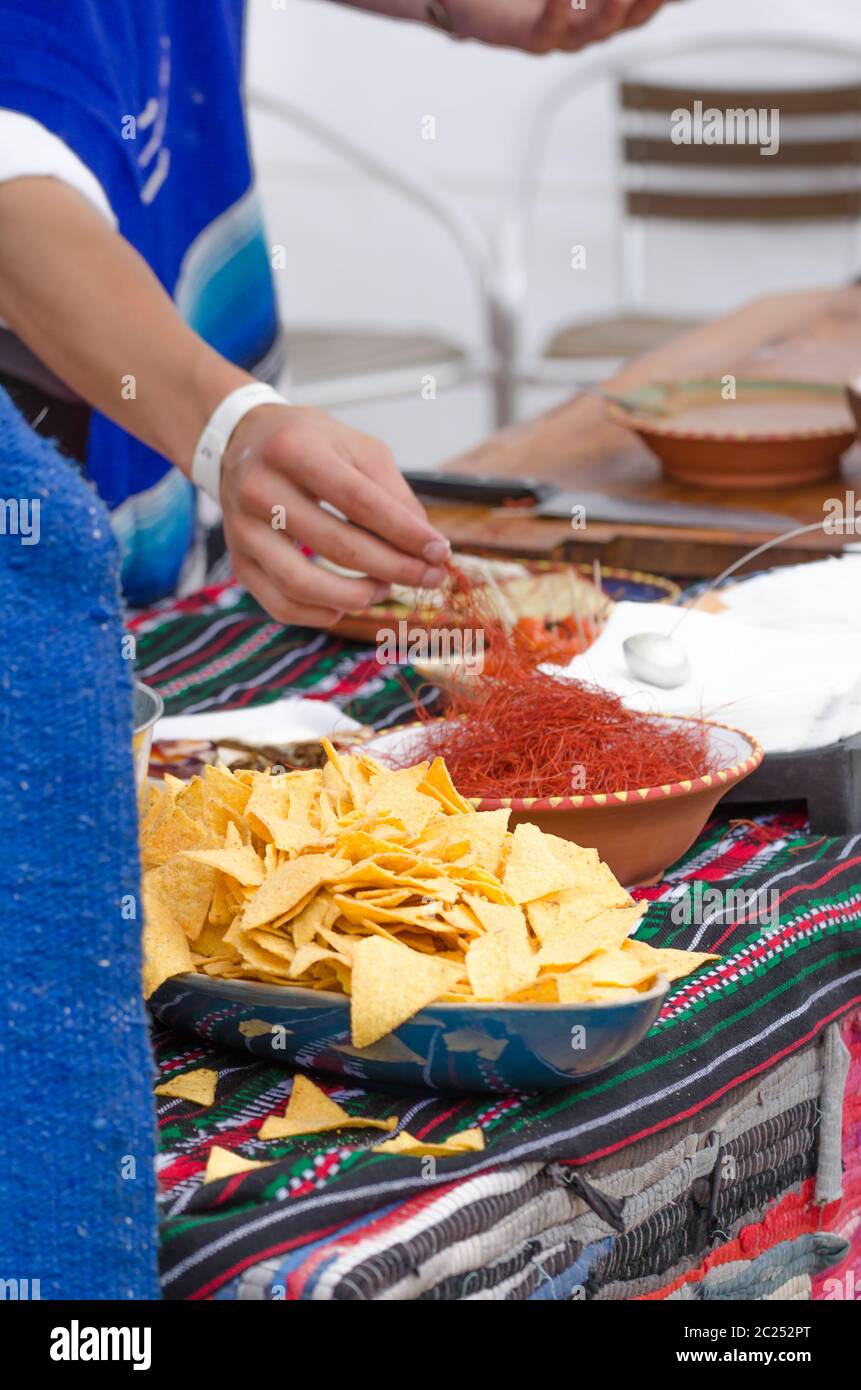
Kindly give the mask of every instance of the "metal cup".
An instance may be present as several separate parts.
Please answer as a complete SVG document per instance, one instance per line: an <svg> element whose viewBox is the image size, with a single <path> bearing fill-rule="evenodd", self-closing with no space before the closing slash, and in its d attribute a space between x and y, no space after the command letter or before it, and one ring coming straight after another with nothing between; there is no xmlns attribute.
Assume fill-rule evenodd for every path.
<svg viewBox="0 0 861 1390"><path fill-rule="evenodd" d="M135 679L133 693L133 756L136 788L139 796L147 780L154 725L164 712L164 704L160 695L154 690Z"/></svg>

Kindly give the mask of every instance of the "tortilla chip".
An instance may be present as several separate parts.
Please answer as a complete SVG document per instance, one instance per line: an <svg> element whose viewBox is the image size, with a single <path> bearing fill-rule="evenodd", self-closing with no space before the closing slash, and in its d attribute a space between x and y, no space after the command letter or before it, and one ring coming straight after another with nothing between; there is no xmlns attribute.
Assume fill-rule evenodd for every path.
<svg viewBox="0 0 861 1390"><path fill-rule="evenodd" d="M475 998L487 1000L503 999L512 992L532 984L537 977L539 968L538 961L529 944L524 927L505 926L472 941L466 954L466 970Z"/></svg>
<svg viewBox="0 0 861 1390"><path fill-rule="evenodd" d="M577 887L575 868L544 845L545 836L538 827L528 822L523 822L516 827L502 880L503 887L513 902L524 903L546 897L558 890Z"/></svg>
<svg viewBox="0 0 861 1390"><path fill-rule="evenodd" d="M266 1167L272 1165L273 1160L256 1161L246 1159L232 1151L214 1144L209 1153L203 1180L204 1184L222 1179L243 1172Z"/></svg>
<svg viewBox="0 0 861 1390"><path fill-rule="evenodd" d="M142 983L145 998L149 998L165 980L174 976L193 971L193 965L188 939L182 927L172 916L159 896L142 887L142 894L144 914Z"/></svg>
<svg viewBox="0 0 861 1390"><path fill-rule="evenodd" d="M404 1130L393 1138L373 1145L373 1152L393 1154L419 1158L428 1157L444 1157L473 1152L482 1152L485 1147L483 1130L476 1127L462 1131L446 1140L438 1143L426 1142L416 1138Z"/></svg>
<svg viewBox="0 0 861 1390"><path fill-rule="evenodd" d="M216 871L205 864L190 862L184 853L144 873L142 883L150 893L160 898L170 915L182 928L189 939L194 940L200 935L206 921L215 889Z"/></svg>
<svg viewBox="0 0 861 1390"><path fill-rule="evenodd" d="M719 955L702 952L692 952L667 948L655 948L647 943L635 940L629 940L624 943L623 950L641 963L644 968L650 965L654 974L665 974L669 982L685 977L709 962L720 959Z"/></svg>
<svg viewBox="0 0 861 1390"><path fill-rule="evenodd" d="M390 1132L396 1127L397 1117L393 1116L383 1120L377 1120L352 1116L310 1080L301 1074L297 1074L294 1078L292 1090L284 1116L269 1116L262 1125L258 1137L263 1140L289 1138L300 1134L319 1133L342 1128L371 1128Z"/></svg>
<svg viewBox="0 0 861 1390"><path fill-rule="evenodd" d="M214 1103L218 1076L215 1070L207 1068L198 1068L195 1070L173 1078L155 1087L155 1094L178 1098L204 1106L210 1106Z"/></svg>
<svg viewBox="0 0 861 1390"><path fill-rule="evenodd" d="M298 905L325 882L334 879L351 867L347 860L340 860L326 854L309 854L282 863L257 891L244 909L241 925L242 929L264 925Z"/></svg>
<svg viewBox="0 0 861 1390"><path fill-rule="evenodd" d="M618 908L605 910L584 923L563 913L555 926L542 937L542 944L537 956L540 967L575 966L597 952L621 946L639 923L646 908L644 903L630 908Z"/></svg>
<svg viewBox="0 0 861 1390"><path fill-rule="evenodd" d="M452 962L422 955L402 945L374 936L360 940L353 952L351 1008L351 1029L353 1045L359 1048L370 1045L386 1034L394 1031L404 1022L447 990L460 973Z"/></svg>
<svg viewBox="0 0 861 1390"><path fill-rule="evenodd" d="M209 866L229 875L243 886L258 886L264 882L264 866L259 856L251 845L239 844L230 848L186 851L184 857L196 863ZM230 828L238 836L235 826L231 823Z"/></svg>

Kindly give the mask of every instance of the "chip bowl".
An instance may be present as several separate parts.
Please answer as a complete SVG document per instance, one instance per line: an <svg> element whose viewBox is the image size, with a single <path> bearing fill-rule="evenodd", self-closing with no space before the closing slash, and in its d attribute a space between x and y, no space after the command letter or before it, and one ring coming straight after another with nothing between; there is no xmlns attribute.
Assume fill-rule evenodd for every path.
<svg viewBox="0 0 861 1390"><path fill-rule="evenodd" d="M421 1087L444 1091L500 1093L557 1089L609 1067L634 1049L656 1020L669 988L667 978L659 975L653 988L615 1003L600 1002L575 1004L453 1003L429 1005L372 1046L360 1050L350 1043L349 999L341 994L247 981L218 979L187 973L164 982L148 1002L154 1014L166 1026L200 1035L210 1044L230 1046L268 1063L312 1068L380 1088Z"/></svg>
<svg viewBox="0 0 861 1390"><path fill-rule="evenodd" d="M593 794L578 793L562 796L471 799L477 810L510 809L510 829L522 822L535 823L541 830L595 850L625 887L652 884L693 845L722 796L754 771L763 760L763 748L754 737L735 728L712 721L703 721L718 764L716 771L662 786ZM419 738L426 725L413 723L377 736L364 745L366 751L383 762L408 756L419 758ZM690 716L655 715L672 723L690 723Z"/></svg>

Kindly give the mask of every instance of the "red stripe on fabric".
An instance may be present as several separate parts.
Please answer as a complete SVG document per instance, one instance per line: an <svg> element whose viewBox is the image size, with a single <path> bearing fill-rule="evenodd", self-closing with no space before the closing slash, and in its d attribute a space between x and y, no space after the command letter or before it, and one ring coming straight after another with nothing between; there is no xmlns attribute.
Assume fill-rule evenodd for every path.
<svg viewBox="0 0 861 1390"><path fill-rule="evenodd" d="M848 909L836 904L831 910L826 909L790 924L771 937L760 940L753 948L746 948L743 957L728 957L725 962L716 964L712 969L708 980L720 981L728 978L747 965L756 962L771 952L788 943L795 937L801 935L813 925L818 925L824 921L837 920L842 916L849 920L856 919L857 909ZM670 1001L670 1007L674 1008L695 996L700 991L703 981L701 976L699 981L693 981L675 994ZM731 924L724 935L715 943L715 949L735 930L738 924Z"/></svg>
<svg viewBox="0 0 861 1390"><path fill-rule="evenodd" d="M686 1271L661 1288L642 1295L633 1295L631 1301L662 1301L684 1285L701 1281L711 1270L738 1259L750 1262L770 1249L788 1239L820 1229L820 1209L812 1206L815 1188L814 1179L806 1179L798 1193L788 1193L777 1205L766 1212L761 1222L743 1227L736 1238L708 1254L699 1266Z"/></svg>
<svg viewBox="0 0 861 1390"><path fill-rule="evenodd" d="M797 1050L808 1042L829 1023L857 1004L861 1004L861 993L818 1022L810 1032L753 1068L735 1078L695 1105L690 1107L610 1145L574 1159L558 1159L563 1165L580 1166L618 1151L644 1138L661 1131L700 1112L729 1091L762 1072Z"/></svg>
<svg viewBox="0 0 861 1390"><path fill-rule="evenodd" d="M270 692L292 685L309 669L318 664L325 653L320 650L316 650L296 665L290 665L288 672L283 674L277 681L267 682L264 688ZM231 700L230 705L222 708L243 708L256 699L259 694L260 687L253 682L248 689ZM305 692L300 690L294 693L299 697L304 697Z"/></svg>
<svg viewBox="0 0 861 1390"><path fill-rule="evenodd" d="M414 1131L417 1138L423 1138L432 1130L444 1122L453 1118L463 1109L468 1102L465 1100L454 1105L449 1109L438 1115L429 1121L422 1127L418 1128Z"/></svg>
<svg viewBox="0 0 861 1390"><path fill-rule="evenodd" d="M362 689L371 679L385 679L385 673L374 658L362 658L352 670L330 688L318 695L308 697L327 700L335 696L355 695L356 691Z"/></svg>
<svg viewBox="0 0 861 1390"><path fill-rule="evenodd" d="M818 879L811 883L798 883L781 895L781 900L792 896L803 889L814 889L822 886L832 878L850 868L861 863L861 855L852 858L840 861Z"/></svg>
<svg viewBox="0 0 861 1390"><path fill-rule="evenodd" d="M765 844L750 836L742 840L738 840L733 843L715 859L693 871L691 877L695 880L710 882L727 877L730 873L744 868L765 849Z"/></svg>
<svg viewBox="0 0 861 1390"><path fill-rule="evenodd" d="M198 1301L207 1298L217 1289L249 1267L277 1255L281 1254L309 1240L333 1234L346 1223L339 1223L316 1232L311 1236L299 1236L275 1244L262 1250L252 1253L220 1273L207 1283L193 1293L188 1295L188 1301Z"/></svg>
<svg viewBox="0 0 861 1390"><path fill-rule="evenodd" d="M207 607L215 604L222 594L235 586L235 579L222 584L204 588L187 597L169 600L143 612L130 619L126 626L133 630L146 623L168 619L171 614L182 615L203 611Z"/></svg>
<svg viewBox="0 0 861 1390"><path fill-rule="evenodd" d="M251 1170L237 1173L229 1177L226 1182L224 1188L213 1204L213 1209L221 1206L233 1196L244 1180L248 1177Z"/></svg>
<svg viewBox="0 0 861 1390"><path fill-rule="evenodd" d="M188 670L204 666L206 662L210 660L231 643L246 636L250 627L259 625L252 617L237 622L224 630L212 641L188 655L184 659L162 669L157 674L156 682L159 687L178 677Z"/></svg>
<svg viewBox="0 0 861 1390"><path fill-rule="evenodd" d="M347 1249L367 1239L371 1234L387 1232L391 1227L404 1224L408 1219L456 1188L460 1184L458 1179L440 1188L435 1187L426 1192L415 1195L393 1210L352 1232L348 1232L333 1243L341 1248ZM320 1264L332 1256L333 1242L321 1249L313 1251L306 1261L289 1275L288 1282L288 1291L291 1295L290 1301L297 1301Z"/></svg>

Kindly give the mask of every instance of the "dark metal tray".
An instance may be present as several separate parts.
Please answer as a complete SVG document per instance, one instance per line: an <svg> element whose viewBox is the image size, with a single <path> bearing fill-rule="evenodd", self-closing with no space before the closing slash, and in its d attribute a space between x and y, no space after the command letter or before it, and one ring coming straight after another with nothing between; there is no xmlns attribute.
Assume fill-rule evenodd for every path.
<svg viewBox="0 0 861 1390"><path fill-rule="evenodd" d="M756 805L766 802L802 800L807 803L811 831L818 834L845 835L861 832L861 733L831 745L795 753L767 753L760 767L725 796L721 803Z"/></svg>

